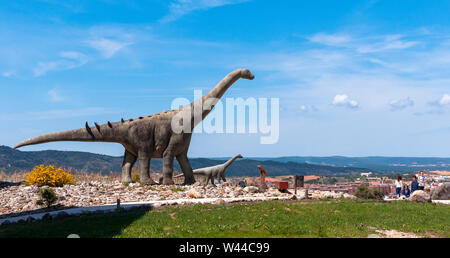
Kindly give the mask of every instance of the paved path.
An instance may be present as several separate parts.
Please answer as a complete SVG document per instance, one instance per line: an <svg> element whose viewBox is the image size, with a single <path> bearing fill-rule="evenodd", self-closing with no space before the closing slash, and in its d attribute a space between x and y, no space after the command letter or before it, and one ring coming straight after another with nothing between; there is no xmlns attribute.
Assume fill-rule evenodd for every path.
<svg viewBox="0 0 450 258"><path fill-rule="evenodd" d="M120 207L126 210L136 207L158 207L166 205L191 204L202 204L213 203L220 199L227 203L236 202L245 202L269 200L288 200L292 198L292 196L288 196L284 197L247 197L225 198L211 198L189 199L163 200L165 201L157 200L158 201L138 202L121 203ZM99 211L108 212L116 210L117 206L116 204L107 204L109 205L104 205L84 207L73 208L40 213L30 214L22 216L10 217L0 219L0 228L2 223L8 220L9 222L13 223L17 222L21 220L25 220L30 217L36 220L41 220L45 214L48 214L54 216L61 212L64 212L70 215L76 215L88 212L92 212Z"/></svg>
<svg viewBox="0 0 450 258"><path fill-rule="evenodd" d="M450 205L450 200L432 200L433 203L443 204L446 205Z"/></svg>

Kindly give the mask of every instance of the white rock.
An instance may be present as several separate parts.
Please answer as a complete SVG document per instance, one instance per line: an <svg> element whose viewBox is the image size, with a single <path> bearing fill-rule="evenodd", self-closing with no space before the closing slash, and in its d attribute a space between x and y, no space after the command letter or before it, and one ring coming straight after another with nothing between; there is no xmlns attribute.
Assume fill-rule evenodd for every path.
<svg viewBox="0 0 450 258"><path fill-rule="evenodd" d="M424 191L420 190L417 190L413 192L409 198L410 201L419 202L429 202L430 200L430 195Z"/></svg>
<svg viewBox="0 0 450 258"><path fill-rule="evenodd" d="M346 193L344 193L343 197L346 198L352 199L356 199L356 196Z"/></svg>
<svg viewBox="0 0 450 258"><path fill-rule="evenodd" d="M201 193L200 193L196 190L194 189L190 189L192 190L189 190L186 194L187 197L192 198L201 198L203 197Z"/></svg>
<svg viewBox="0 0 450 258"><path fill-rule="evenodd" d="M450 200L450 182L445 182L447 183L441 183L436 187L434 187L431 191L431 199L436 200Z"/></svg>
<svg viewBox="0 0 450 258"><path fill-rule="evenodd" d="M244 192L251 193L257 193L259 191L258 187L254 186L246 186L243 190Z"/></svg>
<svg viewBox="0 0 450 258"><path fill-rule="evenodd" d="M338 199L340 199L344 197L344 195L341 191L340 193L335 193L333 197L333 198Z"/></svg>

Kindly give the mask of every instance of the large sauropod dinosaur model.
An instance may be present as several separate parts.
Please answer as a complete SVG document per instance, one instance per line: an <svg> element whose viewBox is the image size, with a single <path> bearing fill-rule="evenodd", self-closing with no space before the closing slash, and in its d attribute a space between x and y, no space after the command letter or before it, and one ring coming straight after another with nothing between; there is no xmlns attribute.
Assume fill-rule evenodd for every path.
<svg viewBox="0 0 450 258"><path fill-rule="evenodd" d="M193 170L193 174L196 175L202 175L205 177L204 186L207 186L209 179L214 187L215 186L214 181L216 178L220 181L221 178L225 183L226 181L225 176L225 172L228 167L238 158L243 158L242 155L238 154L233 157L225 163L209 167L201 168ZM175 177L179 177L183 176L183 174L175 176Z"/></svg>
<svg viewBox="0 0 450 258"><path fill-rule="evenodd" d="M99 125L95 122L95 127L89 127L87 122L84 128L46 134L29 139L15 146L15 149L23 146L58 141L112 142L121 143L125 149L124 159L122 167L122 183L131 182L131 168L139 158L140 170L140 184L155 184L150 175L150 158L163 158L163 185L173 184L173 158L177 159L185 176L184 184L191 184L195 182L192 169L187 155L193 128L205 118L211 111L230 86L240 78L252 80L255 76L247 69L237 69L229 74L223 79L209 92L200 99L176 110L165 111L145 117L140 117L136 119L123 120L116 122ZM188 117L189 126L183 120L178 124L189 127L190 131L183 130L181 131L173 130L172 119L179 114Z"/></svg>

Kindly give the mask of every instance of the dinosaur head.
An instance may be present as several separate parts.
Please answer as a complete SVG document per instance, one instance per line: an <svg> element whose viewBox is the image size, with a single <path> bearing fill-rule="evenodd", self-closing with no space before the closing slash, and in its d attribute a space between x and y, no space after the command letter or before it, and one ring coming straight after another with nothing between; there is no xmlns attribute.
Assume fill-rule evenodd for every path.
<svg viewBox="0 0 450 258"><path fill-rule="evenodd" d="M240 154L239 154L235 157L239 158L243 158L244 157Z"/></svg>
<svg viewBox="0 0 450 258"><path fill-rule="evenodd" d="M241 69L241 73L240 74L241 78L252 80L256 77L247 69Z"/></svg>

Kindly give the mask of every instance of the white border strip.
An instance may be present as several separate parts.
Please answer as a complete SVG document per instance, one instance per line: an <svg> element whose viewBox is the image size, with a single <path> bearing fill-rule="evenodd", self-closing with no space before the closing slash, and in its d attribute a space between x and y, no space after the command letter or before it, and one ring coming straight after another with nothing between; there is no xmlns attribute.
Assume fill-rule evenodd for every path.
<svg viewBox="0 0 450 258"><path fill-rule="evenodd" d="M170 205L189 204L204 204L213 203L220 199L224 200L226 203L246 201L250 202L254 201L275 200L288 200L293 198L293 196L288 196L284 197L247 197L225 198L211 198L189 199L161 200L150 201L144 202L137 202L121 203L120 207L125 210L137 207L146 207L144 206L157 207ZM26 221L30 217L36 220L40 220L47 214L54 216L61 212L65 212L69 215L78 215L84 213L93 213L99 211L108 212L112 212L116 210L117 206L116 204L109 204L105 205L82 207L58 210L47 212L38 213L12 217L8 217L0 219L0 227L6 220L13 224L22 220Z"/></svg>

